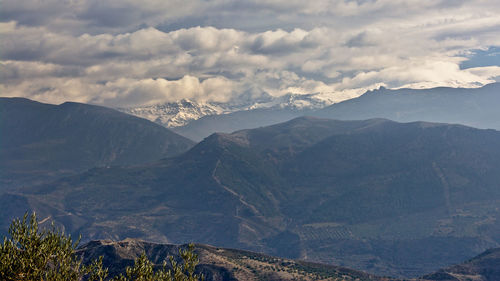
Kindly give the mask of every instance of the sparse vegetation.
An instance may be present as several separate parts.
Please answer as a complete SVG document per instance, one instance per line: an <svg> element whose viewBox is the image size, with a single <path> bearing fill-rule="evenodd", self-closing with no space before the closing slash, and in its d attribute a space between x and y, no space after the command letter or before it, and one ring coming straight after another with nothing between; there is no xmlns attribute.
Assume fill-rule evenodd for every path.
<svg viewBox="0 0 500 281"><path fill-rule="evenodd" d="M203 280L203 276L195 273L195 268L198 263L198 258L194 251L194 245L190 244L187 250L178 250L183 263L176 262L172 256L168 264L165 260L162 268L155 271L154 265L144 253L136 260L133 267L127 267L126 272L114 277L108 276L108 269L103 267L103 257L92 261L89 265L84 265L75 253L80 240L73 241L72 237L57 229L53 226L49 229L39 229L36 213L29 216L27 212L22 219L15 219L9 229L9 237L5 237L0 247L0 280L11 281L30 281L34 280L51 281L75 281L79 280L98 281L110 280L119 281L192 281Z"/></svg>

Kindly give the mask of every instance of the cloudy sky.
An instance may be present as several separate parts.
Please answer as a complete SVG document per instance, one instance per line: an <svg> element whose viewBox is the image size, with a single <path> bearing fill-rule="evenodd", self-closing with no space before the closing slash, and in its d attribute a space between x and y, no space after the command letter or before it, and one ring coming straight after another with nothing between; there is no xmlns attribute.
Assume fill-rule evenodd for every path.
<svg viewBox="0 0 500 281"><path fill-rule="evenodd" d="M439 86L476 87L500 80L500 0L317 0L313 1L285 0L238 0L16 0L0 0L0 96L20 96L51 103L74 101L122 107L160 103L187 98L195 100L224 102L257 97L265 93L275 96L291 93L303 94L320 93L338 100L358 95L365 90L383 86L391 88L407 87L424 88Z"/></svg>

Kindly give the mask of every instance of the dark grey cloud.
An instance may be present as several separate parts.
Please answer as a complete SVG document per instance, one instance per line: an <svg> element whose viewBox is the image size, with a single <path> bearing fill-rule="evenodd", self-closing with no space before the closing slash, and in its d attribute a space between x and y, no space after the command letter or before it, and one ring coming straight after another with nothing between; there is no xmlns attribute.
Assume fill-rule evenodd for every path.
<svg viewBox="0 0 500 281"><path fill-rule="evenodd" d="M362 32L352 37L347 41L345 45L348 47L357 47L371 46L375 45L371 43L367 37L367 36L366 32Z"/></svg>
<svg viewBox="0 0 500 281"><path fill-rule="evenodd" d="M40 26L48 23L54 19L59 17L68 11L66 9L59 1L33 1L29 0L25 1L0 0L0 19L3 21L15 21L22 25L33 26Z"/></svg>
<svg viewBox="0 0 500 281"><path fill-rule="evenodd" d="M116 28L130 25L132 23L136 25L142 24L144 19L155 15L149 12L145 13L141 10L131 5L120 5L116 3L109 5L107 1L88 1L91 3L83 10L77 14L78 18L88 22L91 25L98 27L104 26L109 27Z"/></svg>

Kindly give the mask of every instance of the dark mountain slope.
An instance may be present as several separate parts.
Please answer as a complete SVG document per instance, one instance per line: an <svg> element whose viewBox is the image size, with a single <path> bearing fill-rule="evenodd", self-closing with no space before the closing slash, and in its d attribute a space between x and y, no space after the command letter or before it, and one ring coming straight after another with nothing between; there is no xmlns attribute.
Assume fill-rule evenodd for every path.
<svg viewBox="0 0 500 281"><path fill-rule="evenodd" d="M56 106L19 98L0 98L0 168L1 172L0 179L3 186L7 186L50 178L82 171L97 166L122 165L134 165L152 161L184 152L192 146L193 142L168 130L154 123L107 108L96 106L69 102Z"/></svg>
<svg viewBox="0 0 500 281"><path fill-rule="evenodd" d="M151 240L181 243L190 241L263 251L271 254L336 264L392 276L418 276L461 261L486 249L500 246L500 213L498 206L500 199L500 131L480 130L458 125L434 124L420 122L403 124L381 119L361 121L340 121L311 118L299 118L283 124L228 134L214 134L180 156L137 167L96 169L46 185L23 190L30 204L46 208L45 216L52 215L49 207L65 214L54 219L65 225L70 233L81 233L89 239L139 237Z"/></svg>
<svg viewBox="0 0 500 281"><path fill-rule="evenodd" d="M324 198L324 202L318 205L307 221L322 221L327 217L336 221L353 222L359 220L354 214L361 214L360 220L370 220L402 215L432 208L450 207L454 204L464 204L472 200L485 200L485 194L499 196L498 176L487 172L500 162L500 150L493 148L500 147L497 131L479 131L468 127L420 123L401 124L382 120L368 127L345 134L332 136L299 153L294 162L283 168L287 172L286 176L299 191L307 186L308 190L332 195ZM470 180L462 182L447 182L460 181L462 176ZM303 204L291 201L291 207ZM445 181L448 189L443 191ZM332 197L333 201L325 200Z"/></svg>
<svg viewBox="0 0 500 281"><path fill-rule="evenodd" d="M229 133L237 130L255 128L275 124L287 121L294 118L312 113L314 110L303 110L283 108L273 108L269 109L256 109L239 111L232 113L217 115L213 115L205 116L199 119L191 121L186 125L180 127L172 128L174 131L193 140L200 141L215 132Z"/></svg>

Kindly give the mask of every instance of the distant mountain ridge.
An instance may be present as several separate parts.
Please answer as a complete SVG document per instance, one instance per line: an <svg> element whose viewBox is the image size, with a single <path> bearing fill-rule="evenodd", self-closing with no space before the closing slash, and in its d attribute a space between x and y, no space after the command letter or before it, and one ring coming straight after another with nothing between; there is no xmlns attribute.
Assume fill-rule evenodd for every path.
<svg viewBox="0 0 500 281"><path fill-rule="evenodd" d="M154 123L104 107L70 102L59 105L45 104L21 98L0 98L0 182L3 187L27 183L31 180L52 179L62 175L68 175L84 171L90 168L114 165L137 165L175 155L185 151L195 144L190 140Z"/></svg>
<svg viewBox="0 0 500 281"><path fill-rule="evenodd" d="M110 238L116 240L131 236L166 243L184 243L189 241L264 252L274 255L340 265L389 276L415 277L461 261L486 249L500 246L500 214L497 207L500 201L500 131L481 130L463 126L422 122L400 123L382 119L358 121L343 121L303 117L272 126L235 132L231 134L213 134L185 153L153 163L132 167L115 167L95 169L45 185L24 188L19 193L5 195L1 202L17 202L40 212L40 217L53 218L70 233L83 235L89 239Z"/></svg>
<svg viewBox="0 0 500 281"><path fill-rule="evenodd" d="M128 108L119 108L117 110L130 114L155 122L169 128L173 128L185 126L191 122L206 116L216 116L228 114L235 112L242 112L256 110L272 110L279 111L290 110L294 112L307 112L311 110L325 107L333 103L333 100L312 94L305 95L293 94L288 94L278 97L273 97L269 95L264 95L255 99L251 99L238 102L234 101L226 103L214 102L198 102L186 99L175 102Z"/></svg>
<svg viewBox="0 0 500 281"><path fill-rule="evenodd" d="M444 87L418 90L412 89L404 89L392 90L383 88L367 92L359 97L326 107L314 113L317 117L348 120L362 120L372 118L384 118L401 122L423 121L461 124L479 128L500 129L500 87L500 83L492 83L479 88L468 89L462 88L448 88Z"/></svg>
<svg viewBox="0 0 500 281"><path fill-rule="evenodd" d="M497 109L500 105L500 83L493 83L482 87L468 89L460 88L406 89L391 90L383 88L367 92L358 97L335 103L334 98L323 100L314 94L308 95L290 95L277 98L272 102L262 101L255 106L234 107L229 110L220 110L215 113L208 112L186 119L172 127L173 130L194 140L199 141L215 132L229 133L238 130L255 128L284 122L294 118L306 115L332 119L347 120L363 120L373 118L384 118L401 122L421 121L451 123L461 124L481 128L491 128L500 130L500 113ZM164 125L171 126L164 122L158 122ZM182 109L178 115L182 115Z"/></svg>

